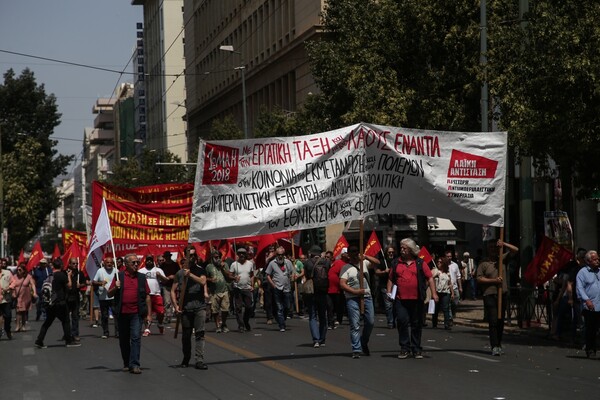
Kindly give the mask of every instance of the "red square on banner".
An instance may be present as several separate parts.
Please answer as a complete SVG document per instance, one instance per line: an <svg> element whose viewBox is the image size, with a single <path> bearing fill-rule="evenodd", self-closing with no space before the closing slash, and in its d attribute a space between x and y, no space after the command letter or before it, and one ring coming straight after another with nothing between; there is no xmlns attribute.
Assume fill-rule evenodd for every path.
<svg viewBox="0 0 600 400"><path fill-rule="evenodd" d="M456 150L452 150L452 153L448 170L448 178L494 178L496 173L498 162L484 157Z"/></svg>
<svg viewBox="0 0 600 400"><path fill-rule="evenodd" d="M238 148L223 146L207 143L205 147L204 156L204 165L202 181L202 185L232 184L237 182L239 165L238 162Z"/></svg>

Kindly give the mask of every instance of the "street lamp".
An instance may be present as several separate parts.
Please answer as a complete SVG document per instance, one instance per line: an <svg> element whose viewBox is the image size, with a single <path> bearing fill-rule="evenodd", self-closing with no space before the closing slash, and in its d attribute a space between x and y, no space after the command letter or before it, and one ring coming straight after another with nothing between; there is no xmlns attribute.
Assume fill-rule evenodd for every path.
<svg viewBox="0 0 600 400"><path fill-rule="evenodd" d="M239 55L242 62L241 66L234 68L236 70L241 70L242 89L242 93L243 99L242 103L243 111L243 126L244 136L247 140L249 136L248 134L247 113L246 96L245 73L245 67L243 64L243 58L241 52L235 51L233 45L220 45L219 50L235 53Z"/></svg>
<svg viewBox="0 0 600 400"><path fill-rule="evenodd" d="M0 257L4 258L4 200L3 187L4 183L3 174L2 155L2 141L1 124L0 126Z"/></svg>

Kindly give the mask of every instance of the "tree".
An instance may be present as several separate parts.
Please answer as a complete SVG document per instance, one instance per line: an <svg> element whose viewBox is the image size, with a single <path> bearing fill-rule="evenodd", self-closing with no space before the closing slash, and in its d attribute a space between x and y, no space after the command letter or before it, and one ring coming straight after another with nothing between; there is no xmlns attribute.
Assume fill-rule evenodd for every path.
<svg viewBox="0 0 600 400"><path fill-rule="evenodd" d="M307 44L313 75L321 91L312 105L319 104L319 109L312 108L321 114L323 126L329 129L360 122L366 122L424 129L479 131L480 123L479 112L480 82L478 78L479 48L479 9L472 1L462 0L443 2L432 0L395 1L329 0L323 16L324 39Z"/></svg>
<svg viewBox="0 0 600 400"><path fill-rule="evenodd" d="M112 185L129 188L167 183L184 183L193 182L195 170L193 166L181 165L157 165L157 163L181 163L181 159L177 156L167 150L160 152L153 150L145 149L139 157L131 157L127 161L114 165L112 171L114 172L106 178L106 182Z"/></svg>
<svg viewBox="0 0 600 400"><path fill-rule="evenodd" d="M518 2L513 0L497 0L491 3L489 23L490 50L488 55L489 65L490 89L499 111L495 116L502 128L508 130L510 142L517 150L519 155L532 156L540 171L551 173L548 156L558 164L562 176L573 177L580 197L588 196L599 187L600 165L588 161L596 158L595 151L600 145L600 136L598 132L598 116L600 112L600 24L600 5L596 2L540 1L530 2L530 8L523 21L519 20Z"/></svg>
<svg viewBox="0 0 600 400"><path fill-rule="evenodd" d="M2 154L1 165L4 181L4 206L5 225L9 233L9 247L14 255L43 225L48 214L58 206L59 198L53 183L54 178L65 173L67 167L74 157L59 154L55 147L58 142L49 137L60 123L60 115L57 111L56 99L53 94L47 95L43 84L38 85L33 72L26 68L18 78L11 68L4 75L4 82L0 87L0 129L2 129Z"/></svg>

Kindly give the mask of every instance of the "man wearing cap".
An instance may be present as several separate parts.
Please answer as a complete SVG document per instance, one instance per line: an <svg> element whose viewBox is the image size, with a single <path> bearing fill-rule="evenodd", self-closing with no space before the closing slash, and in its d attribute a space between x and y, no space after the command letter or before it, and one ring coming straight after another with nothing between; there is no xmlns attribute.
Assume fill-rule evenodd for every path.
<svg viewBox="0 0 600 400"><path fill-rule="evenodd" d="M228 290L226 276L229 281L232 278L231 273L226 269L226 265L221 260L221 254L216 250L212 252L211 261L207 266L206 271L210 299L211 313L216 325L216 333L225 333L229 332L227 325L227 319L230 306L229 292Z"/></svg>
<svg viewBox="0 0 600 400"><path fill-rule="evenodd" d="M48 263L47 259L43 258L39 263L39 264L33 271L33 276L36 283L36 292L40 300L41 298L41 292L44 281L46 280L48 276L52 275L52 270ZM45 320L45 317L46 312L42 306L42 302L38 300L36 303L36 321L39 321L43 315Z"/></svg>
<svg viewBox="0 0 600 400"><path fill-rule="evenodd" d="M163 299L160 286L161 283L165 283L169 281L166 277L165 274L161 268L156 266L154 262L154 257L148 254L145 258L145 266L137 271L146 276L147 282L150 289L151 309L148 314L151 315L155 312L158 323L159 332L162 336L164 332L164 308ZM150 327L150 323L147 323L143 335L145 337L151 335Z"/></svg>
<svg viewBox="0 0 600 400"><path fill-rule="evenodd" d="M253 282L255 275L255 266L253 262L247 259L247 250L243 247L237 248L237 260L232 263L228 270L233 274L233 293L235 310L238 327L239 332L251 331L251 327L249 321L252 312L253 290Z"/></svg>

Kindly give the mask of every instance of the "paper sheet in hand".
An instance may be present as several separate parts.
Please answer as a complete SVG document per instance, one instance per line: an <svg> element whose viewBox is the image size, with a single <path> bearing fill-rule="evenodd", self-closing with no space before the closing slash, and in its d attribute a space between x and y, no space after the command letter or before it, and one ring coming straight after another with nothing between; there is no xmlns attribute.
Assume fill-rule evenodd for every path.
<svg viewBox="0 0 600 400"><path fill-rule="evenodd" d="M428 309L428 314L434 314L435 312L435 302L432 298L429 302Z"/></svg>

